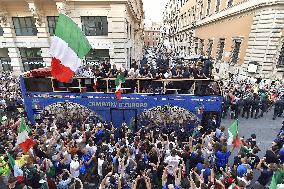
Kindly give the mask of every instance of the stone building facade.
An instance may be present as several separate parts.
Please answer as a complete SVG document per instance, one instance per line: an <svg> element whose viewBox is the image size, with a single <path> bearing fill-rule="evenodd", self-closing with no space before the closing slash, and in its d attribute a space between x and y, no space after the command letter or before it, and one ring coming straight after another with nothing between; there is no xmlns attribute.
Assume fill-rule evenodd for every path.
<svg viewBox="0 0 284 189"><path fill-rule="evenodd" d="M156 23L157 22L152 22L150 25L145 27L144 36L144 43L145 47L157 47L159 45L160 41L160 24Z"/></svg>
<svg viewBox="0 0 284 189"><path fill-rule="evenodd" d="M55 23L60 12L69 16L76 22L86 35L91 44L94 49L86 56L84 64L97 64L102 61L109 60L111 64L116 64L119 66L129 67L134 60L138 61L142 58L144 21L144 13L142 0L46 0L0 0L0 69L5 70L12 70L16 73L30 70L34 68L41 67L50 66L51 56L49 52L49 48L55 28Z"/></svg>
<svg viewBox="0 0 284 189"><path fill-rule="evenodd" d="M284 74L284 0L170 0L167 5L163 16L164 40L168 42L168 47L177 54L185 56L190 55L202 55L209 56L215 59L218 75L222 77L227 77L228 73L265 78L283 78Z"/></svg>

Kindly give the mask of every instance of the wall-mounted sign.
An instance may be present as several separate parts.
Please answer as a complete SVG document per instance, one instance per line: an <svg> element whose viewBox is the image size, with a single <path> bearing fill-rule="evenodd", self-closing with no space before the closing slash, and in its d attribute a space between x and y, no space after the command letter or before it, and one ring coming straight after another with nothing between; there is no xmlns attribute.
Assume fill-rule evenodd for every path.
<svg viewBox="0 0 284 189"><path fill-rule="evenodd" d="M112 45L112 43L110 42L90 42L91 45L93 49L111 49Z"/></svg>
<svg viewBox="0 0 284 189"><path fill-rule="evenodd" d="M258 63L255 61L251 61L253 62L249 62L248 67L248 71L247 69L248 73L256 73L258 67Z"/></svg>
<svg viewBox="0 0 284 189"><path fill-rule="evenodd" d="M11 61L0 60L0 64L5 65L10 65L11 63Z"/></svg>
<svg viewBox="0 0 284 189"><path fill-rule="evenodd" d="M23 63L23 64L28 65L39 65L40 64L45 65L45 62L39 61L26 61L24 62Z"/></svg>

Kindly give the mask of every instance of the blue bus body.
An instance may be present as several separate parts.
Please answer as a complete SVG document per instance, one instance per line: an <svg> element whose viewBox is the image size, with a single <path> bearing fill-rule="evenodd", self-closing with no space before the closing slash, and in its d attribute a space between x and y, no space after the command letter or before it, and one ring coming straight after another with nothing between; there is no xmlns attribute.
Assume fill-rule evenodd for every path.
<svg viewBox="0 0 284 189"><path fill-rule="evenodd" d="M139 115L144 111L159 106L177 106L186 109L196 116L201 122L205 114L214 113L217 117L218 125L220 125L221 119L222 104L223 98L222 96L198 96L183 94L122 94L122 98L119 102L115 97L115 93L99 93L93 92L77 93L67 92L69 93L61 92L35 92L27 91L23 77L21 77L20 80L22 95L24 100L24 104L29 120L33 123L35 123L35 118L43 112L45 108L53 104L68 102L79 104L91 110L99 116L104 121L113 122L115 127L119 127L124 121L129 125L131 121L136 120ZM201 106L204 111L197 111Z"/></svg>

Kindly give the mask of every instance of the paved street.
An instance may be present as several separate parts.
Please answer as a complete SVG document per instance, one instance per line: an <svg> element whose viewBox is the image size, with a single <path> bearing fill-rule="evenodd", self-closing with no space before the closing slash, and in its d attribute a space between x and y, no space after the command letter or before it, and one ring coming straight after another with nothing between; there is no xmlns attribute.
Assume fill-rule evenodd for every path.
<svg viewBox="0 0 284 189"><path fill-rule="evenodd" d="M280 130L283 118L277 118L276 120L272 120L272 116L273 110L269 110L271 111L266 114L265 114L263 118L255 119L250 119L252 118L247 119L239 117L239 136L242 137L244 136L247 139L253 133L255 133L257 137L257 141L258 145L262 151L259 154L261 158L265 153L266 149L270 147L272 142L276 137L276 136ZM224 119L221 124L228 128L232 121L231 119Z"/></svg>

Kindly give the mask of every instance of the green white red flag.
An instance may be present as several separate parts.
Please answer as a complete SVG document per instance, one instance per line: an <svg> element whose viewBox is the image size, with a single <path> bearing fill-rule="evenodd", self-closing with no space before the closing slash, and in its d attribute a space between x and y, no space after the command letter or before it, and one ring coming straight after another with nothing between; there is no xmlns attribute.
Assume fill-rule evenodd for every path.
<svg viewBox="0 0 284 189"><path fill-rule="evenodd" d="M18 182L23 182L24 180L23 172L15 162L15 159L8 153L7 155L9 163L11 167L14 171L14 175L17 179Z"/></svg>
<svg viewBox="0 0 284 189"><path fill-rule="evenodd" d="M237 148L238 147L242 144L241 143L240 139L238 135L238 122L236 119L230 126L228 130L229 137L227 143L229 144L227 145L232 145Z"/></svg>
<svg viewBox="0 0 284 189"><path fill-rule="evenodd" d="M53 38L50 50L52 56L51 69L52 67L51 73L53 77L62 82L68 82L82 64L81 60L92 48L89 42L84 34L74 21L69 17L65 15L60 14L57 21L55 31L55 35Z"/></svg>
<svg viewBox="0 0 284 189"><path fill-rule="evenodd" d="M123 73L119 73L117 76L116 80L115 81L116 89L115 94L116 92L116 98L117 100L121 100L121 92L122 94L121 89L121 84L125 82L125 78Z"/></svg>
<svg viewBox="0 0 284 189"><path fill-rule="evenodd" d="M29 134L31 131L31 130L26 124L23 118L21 120L20 128L19 126L17 140L16 146L17 144L25 153L29 151L29 150L35 143L32 138L30 138Z"/></svg>

